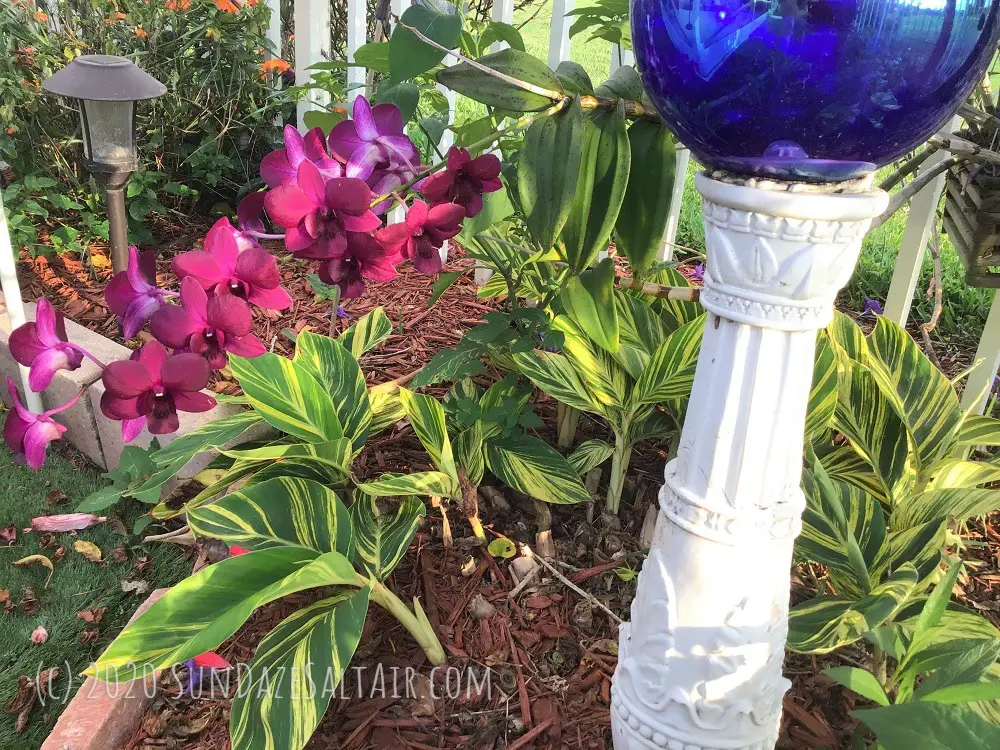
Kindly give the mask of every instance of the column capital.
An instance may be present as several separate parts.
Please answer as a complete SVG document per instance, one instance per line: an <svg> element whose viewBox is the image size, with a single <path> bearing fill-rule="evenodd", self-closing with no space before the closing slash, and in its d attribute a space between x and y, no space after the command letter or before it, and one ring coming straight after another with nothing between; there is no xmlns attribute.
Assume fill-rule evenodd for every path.
<svg viewBox="0 0 1000 750"><path fill-rule="evenodd" d="M883 191L871 188L863 181L833 186L815 186L750 179L743 181L713 178L700 173L695 180L703 198L707 253L702 305L713 314L741 323L786 331L815 330L825 327L831 319L833 299L852 274L861 247L861 241L873 218L885 209L889 196Z"/></svg>

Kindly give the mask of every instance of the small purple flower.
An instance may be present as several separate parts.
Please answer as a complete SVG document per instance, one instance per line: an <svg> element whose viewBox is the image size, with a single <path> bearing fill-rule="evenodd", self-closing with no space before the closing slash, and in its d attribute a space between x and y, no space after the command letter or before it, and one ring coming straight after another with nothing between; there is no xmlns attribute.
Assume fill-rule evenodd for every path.
<svg viewBox="0 0 1000 750"><path fill-rule="evenodd" d="M324 260L343 256L347 249L347 232L370 232L381 226L381 222L370 208L373 195L366 183L357 178L336 178L324 183L318 171L309 161L300 163L297 184L287 184L269 191L266 198L267 212L274 222L286 229L285 242L287 249L298 257Z"/></svg>
<svg viewBox="0 0 1000 750"><path fill-rule="evenodd" d="M344 319L349 319L350 315L345 310L342 306L338 305L335 313L337 318Z"/></svg>
<svg viewBox="0 0 1000 750"><path fill-rule="evenodd" d="M692 278L698 281L704 281L704 263L700 263L696 265L692 274Z"/></svg>
<svg viewBox="0 0 1000 750"><path fill-rule="evenodd" d="M81 366L84 355L83 350L67 341L64 317L51 304L46 298L40 298L37 303L35 321L23 324L13 331L9 338L9 348L12 355L17 362L30 368L29 377L29 387L36 392L40 392L49 386L57 370L75 370Z"/></svg>
<svg viewBox="0 0 1000 750"><path fill-rule="evenodd" d="M8 376L5 381L14 407L8 413L4 424L3 435L6 445L15 455L15 462L25 463L36 472L44 463L48 444L58 439L66 432L67 428L51 419L52 415L66 410L72 407L82 395L82 391L65 404L39 414L29 411L21 402L14 381Z"/></svg>
<svg viewBox="0 0 1000 750"><path fill-rule="evenodd" d="M275 188L283 185L296 183L300 164L307 160L314 164L325 180L343 175L343 166L328 154L325 137L321 128L313 128L303 137L294 126L286 125L284 129L284 148L272 152L263 158L260 168L261 177L270 188Z"/></svg>
<svg viewBox="0 0 1000 750"><path fill-rule="evenodd" d="M867 315L880 316L884 314L882 306L878 300L865 297L864 300L862 315Z"/></svg>
<svg viewBox="0 0 1000 750"><path fill-rule="evenodd" d="M178 411L198 413L208 411L216 405L216 399L200 391L208 384L210 369L207 361L195 353L182 353L169 356L163 345L156 341L149 341L129 359L113 362L105 368L102 378L105 389L100 405L103 414L110 419L122 421L122 435L125 442L132 441L146 426L152 434L170 434L179 428Z"/></svg>
<svg viewBox="0 0 1000 750"><path fill-rule="evenodd" d="M232 227L228 218L220 218L205 237L204 249L185 252L175 256L172 265L174 271L181 279L192 277L206 290L210 290L220 296L232 294L262 308L278 310L286 309L292 302L291 297L280 285L281 278L276 259L254 241L249 247L241 247L241 236L246 241L246 236Z"/></svg>
<svg viewBox="0 0 1000 750"><path fill-rule="evenodd" d="M214 296L210 299L195 278L187 277L181 283L180 305L168 305L157 310L150 321L150 330L159 342L176 350L190 351L205 358L212 370L221 370L228 362L227 352L250 358L265 354L266 348L251 332L252 318L250 309L245 301L231 294Z"/></svg>
<svg viewBox="0 0 1000 750"><path fill-rule="evenodd" d="M109 307L119 318L123 327L123 334L126 339L132 338L145 324L156 310L163 305L166 297L172 295L156 287L155 255L153 251L146 251L140 254L135 246L129 248L129 259L127 270L117 273L105 287L105 299Z"/></svg>

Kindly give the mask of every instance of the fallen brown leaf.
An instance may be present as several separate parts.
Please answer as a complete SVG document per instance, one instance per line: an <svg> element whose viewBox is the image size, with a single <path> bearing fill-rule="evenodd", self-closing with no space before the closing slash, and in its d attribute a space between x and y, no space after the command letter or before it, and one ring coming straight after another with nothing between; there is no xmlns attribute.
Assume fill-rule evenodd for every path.
<svg viewBox="0 0 1000 750"><path fill-rule="evenodd" d="M149 583L143 580L138 580L136 581L122 581L121 585L122 591L139 595L148 593L150 587Z"/></svg>
<svg viewBox="0 0 1000 750"><path fill-rule="evenodd" d="M89 541L77 540L73 546L74 550L83 556L88 560L92 562L100 562L103 558L103 554L100 548L95 544Z"/></svg>
<svg viewBox="0 0 1000 750"><path fill-rule="evenodd" d="M16 733L22 733L26 727L33 707L41 692L48 689L49 684L58 677L60 673L58 668L51 668L39 672L34 679L23 675L19 677L17 690L14 696L6 708L7 713L16 715L15 728Z"/></svg>
<svg viewBox="0 0 1000 750"><path fill-rule="evenodd" d="M54 567L52 561L46 556L39 554L34 554L11 563L15 566L22 567L32 565L40 565L48 569L49 574L43 587L47 589L54 572Z"/></svg>
<svg viewBox="0 0 1000 750"><path fill-rule="evenodd" d="M51 558L53 563L56 564L62 561L67 553L67 548L61 545L52 553Z"/></svg>
<svg viewBox="0 0 1000 750"><path fill-rule="evenodd" d="M17 605L22 608L23 614L28 617L34 616L40 610L40 604L33 589L29 587L25 587L20 601Z"/></svg>
<svg viewBox="0 0 1000 750"><path fill-rule="evenodd" d="M67 495L62 489L53 489L47 494L46 499L49 504L54 505L64 503L69 499Z"/></svg>
<svg viewBox="0 0 1000 750"><path fill-rule="evenodd" d="M123 546L118 546L113 549L112 553L112 557L115 562L120 563L124 563L128 561L128 554Z"/></svg>
<svg viewBox="0 0 1000 750"><path fill-rule="evenodd" d="M92 625L84 628L80 635L79 642L84 645L88 644L97 640L100 635L100 631L98 627Z"/></svg>
<svg viewBox="0 0 1000 750"><path fill-rule="evenodd" d="M101 621L106 610L106 608L96 608L88 610L84 610L77 612L77 617L87 623L92 624L99 624Z"/></svg>

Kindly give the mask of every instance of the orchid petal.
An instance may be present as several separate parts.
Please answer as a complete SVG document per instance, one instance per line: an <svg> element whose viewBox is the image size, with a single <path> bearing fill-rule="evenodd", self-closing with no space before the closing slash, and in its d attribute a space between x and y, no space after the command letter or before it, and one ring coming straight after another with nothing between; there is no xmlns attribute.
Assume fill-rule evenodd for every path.
<svg viewBox="0 0 1000 750"><path fill-rule="evenodd" d="M122 438L125 443L131 442L142 432L146 425L146 419L144 415L136 418L126 419L122 420L121 430Z"/></svg>
<svg viewBox="0 0 1000 750"><path fill-rule="evenodd" d="M48 347L54 346L65 341L65 333L61 339L58 333L58 322L62 315L57 312L47 298L43 297L37 301L35 317L36 335L40 343Z"/></svg>
<svg viewBox="0 0 1000 750"><path fill-rule="evenodd" d="M160 379L164 387L170 391L175 396L177 391L198 391L207 385L210 374L208 363L202 358L192 353L183 353L170 356L163 362Z"/></svg>
<svg viewBox="0 0 1000 750"><path fill-rule="evenodd" d="M125 339L130 339L138 333L157 309L163 305L161 298L144 295L134 298L130 303L122 319L123 335Z"/></svg>
<svg viewBox="0 0 1000 750"><path fill-rule="evenodd" d="M172 393L175 407L180 411L195 413L200 413L208 411L217 405L216 400L208 394L198 391L183 391Z"/></svg>
<svg viewBox="0 0 1000 750"><path fill-rule="evenodd" d="M29 467L37 471L44 464L48 443L59 439L66 428L49 420L37 422L29 427L25 433L23 442L25 459Z"/></svg>
<svg viewBox="0 0 1000 750"><path fill-rule="evenodd" d="M205 236L204 247L214 257L220 268L226 276L231 276L240 251L236 238L236 231L227 217L221 217L213 226Z"/></svg>
<svg viewBox="0 0 1000 750"><path fill-rule="evenodd" d="M298 225L302 219L316 210L316 204L300 189L296 185L286 184L275 188L267 193L265 200L265 204L268 214L275 223L287 229Z"/></svg>
<svg viewBox="0 0 1000 750"><path fill-rule="evenodd" d="M172 410L160 415L150 413L146 415L146 426L149 432L154 435L172 434L179 429L179 418L176 411Z"/></svg>
<svg viewBox="0 0 1000 750"><path fill-rule="evenodd" d="M234 272L235 277L255 288L270 289L277 287L280 283L281 277L276 258L265 250L256 248L242 252L236 262Z"/></svg>
<svg viewBox="0 0 1000 750"><path fill-rule="evenodd" d="M48 347L39 340L37 333L37 327L35 322L30 322L20 325L12 331L8 339L8 346L14 359L22 365L29 366L35 357L45 351Z"/></svg>
<svg viewBox="0 0 1000 750"><path fill-rule="evenodd" d="M352 232L365 233L373 231L377 229L382 225L381 221L374 212L370 211L360 216L345 215L342 217L345 230Z"/></svg>
<svg viewBox="0 0 1000 750"><path fill-rule="evenodd" d="M283 132L285 149L289 163L293 169L297 169L300 163L306 159L304 139L297 129L291 125L286 125Z"/></svg>
<svg viewBox="0 0 1000 750"><path fill-rule="evenodd" d="M375 121L369 101L363 96L359 95L355 100L353 106L352 114L358 136L363 140L368 141L372 141L380 135L378 128Z"/></svg>
<svg viewBox="0 0 1000 750"><path fill-rule="evenodd" d="M252 316L248 304L243 300L233 295L216 296L208 301L207 312L207 320L208 326L229 336L239 337L248 335L252 327Z"/></svg>
<svg viewBox="0 0 1000 750"><path fill-rule="evenodd" d="M133 353L131 360L136 361L143 365L149 374L152 381L159 380L163 364L169 356L165 347L157 341L149 341L138 351Z"/></svg>
<svg viewBox="0 0 1000 750"><path fill-rule="evenodd" d="M404 133L404 120L400 110L396 105L389 103L384 103L377 105L371 109L371 116L379 133L383 135L400 135Z"/></svg>
<svg viewBox="0 0 1000 750"><path fill-rule="evenodd" d="M286 149L279 149L264 156L260 165L260 175L269 188L276 188L292 182L296 179L296 170L291 164Z"/></svg>
<svg viewBox="0 0 1000 750"><path fill-rule="evenodd" d="M229 277L220 266L215 255L207 250L190 250L179 254L172 260L172 268L175 274L182 279L192 277L198 280L204 288L210 288Z"/></svg>
<svg viewBox="0 0 1000 750"><path fill-rule="evenodd" d="M152 387L152 379L148 370L139 362L132 360L121 360L109 363L103 372L102 379L108 397L118 400L135 398Z"/></svg>
<svg viewBox="0 0 1000 750"><path fill-rule="evenodd" d="M343 120L332 128L328 141L331 153L341 161L347 163L354 151L364 143L363 139L359 136L355 123L351 120Z"/></svg>
<svg viewBox="0 0 1000 750"><path fill-rule="evenodd" d="M56 372L63 369L70 370L77 369L70 366L70 359L66 351L58 347L53 347L42 352L32 360L28 380L31 391L41 392L49 386Z"/></svg>
<svg viewBox="0 0 1000 750"><path fill-rule="evenodd" d="M323 206L325 203L325 183L316 165L309 161L303 161L299 166L297 174L298 182L298 186L311 202L317 206Z"/></svg>
<svg viewBox="0 0 1000 750"><path fill-rule="evenodd" d="M190 336L201 328L182 307L175 305L168 305L161 308L154 313L150 321L150 330L153 336L164 345L173 349L181 349L187 346Z"/></svg>
<svg viewBox="0 0 1000 750"><path fill-rule="evenodd" d="M227 338L225 344L226 351L239 356L247 358L251 358L259 356L263 354L267 351L262 342L255 336L251 334L242 337L234 338Z"/></svg>
<svg viewBox="0 0 1000 750"><path fill-rule="evenodd" d="M265 289L257 287L252 287L247 297L247 301L263 309L276 310L284 310L291 306L293 301L288 292L280 286L270 289Z"/></svg>
<svg viewBox="0 0 1000 750"><path fill-rule="evenodd" d="M240 201L237 208L238 227L242 230L246 230L264 232L264 225L261 216L264 210L264 205L266 196L266 192L256 192L249 194Z"/></svg>
<svg viewBox="0 0 1000 750"><path fill-rule="evenodd" d="M143 263L140 262L139 252L135 246L129 247L129 259L126 270L128 281L131 287L137 292L144 292L150 290L153 286L152 281L143 270Z"/></svg>

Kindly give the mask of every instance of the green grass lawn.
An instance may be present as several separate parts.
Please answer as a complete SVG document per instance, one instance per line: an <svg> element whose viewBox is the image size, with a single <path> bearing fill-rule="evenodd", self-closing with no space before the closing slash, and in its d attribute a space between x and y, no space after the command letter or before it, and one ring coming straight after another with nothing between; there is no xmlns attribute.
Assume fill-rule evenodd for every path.
<svg viewBox="0 0 1000 750"><path fill-rule="evenodd" d="M148 557L148 568L134 578L148 582L150 590L173 584L190 572L191 563L172 544L141 546L120 530L131 530L134 520L145 511L135 502L116 511L124 525L106 524L75 534L57 534L53 545L42 549L38 533L22 533L34 516L71 512L80 501L104 483L98 471L81 459L71 460L51 448L48 462L39 473L13 463L11 454L0 445L0 527L17 527L17 539L11 547L0 547L0 589L8 589L13 606L21 601L26 587L31 588L40 604L37 613L27 617L19 607L5 614L0 605L0 706L5 707L15 694L20 675L34 676L40 668L59 667L62 673L53 686L59 698L43 707L36 705L24 733L15 734L15 716L0 712L0 748L7 750L36 750L50 731L63 707L65 692L80 685L79 674L117 634L146 596L122 592L121 582L135 570L140 558ZM45 589L47 570L42 566L13 567L11 563L34 553L52 557L60 545L66 548L65 557L55 564L51 584ZM105 608L96 639L83 645L80 640L88 626L76 613L95 608ZM72 549L76 540L90 541L100 547L105 561L92 563ZM48 629L48 642L38 646L29 641L31 632L40 625ZM53 506L46 497L58 489L69 499ZM119 547L128 559L117 563L113 553Z"/></svg>

